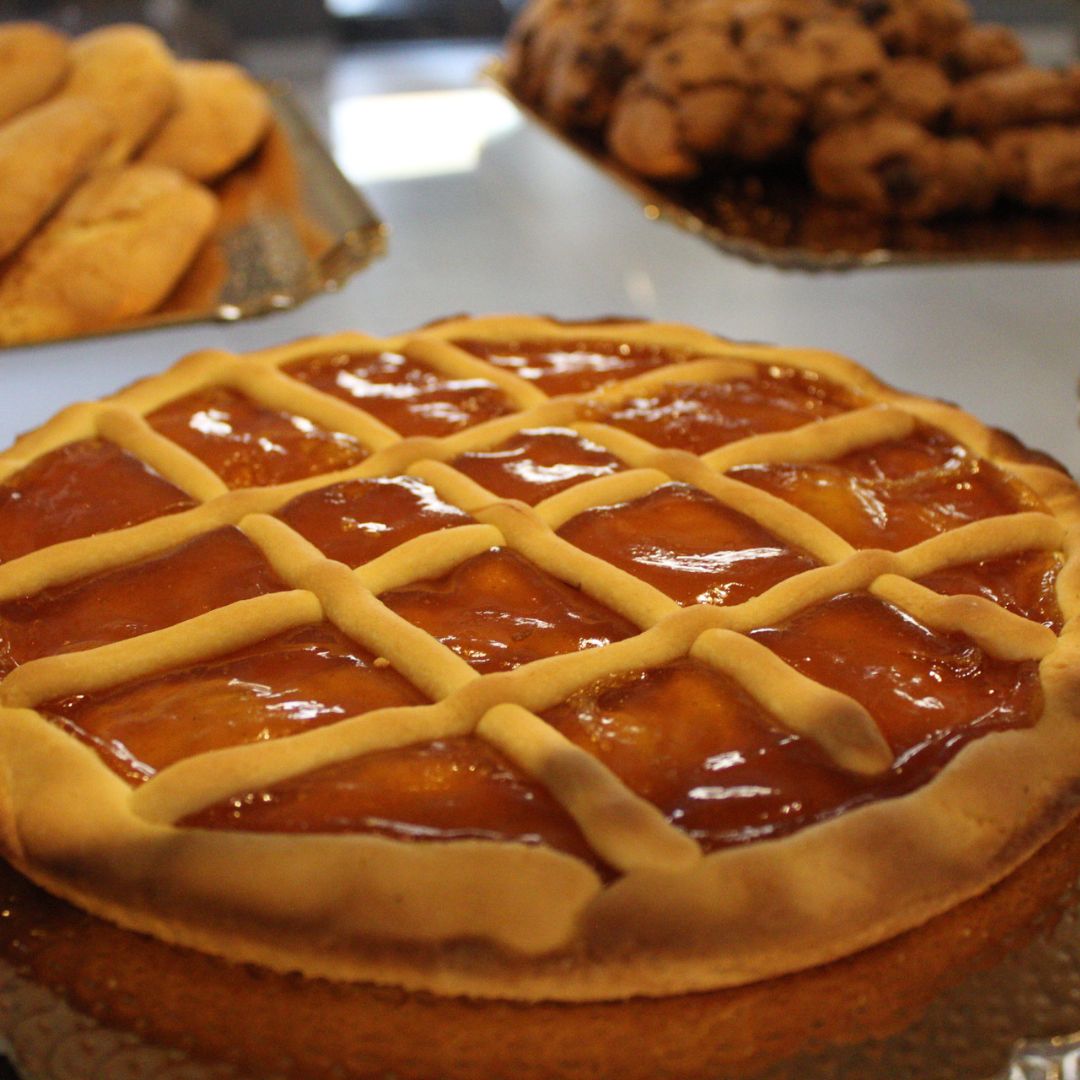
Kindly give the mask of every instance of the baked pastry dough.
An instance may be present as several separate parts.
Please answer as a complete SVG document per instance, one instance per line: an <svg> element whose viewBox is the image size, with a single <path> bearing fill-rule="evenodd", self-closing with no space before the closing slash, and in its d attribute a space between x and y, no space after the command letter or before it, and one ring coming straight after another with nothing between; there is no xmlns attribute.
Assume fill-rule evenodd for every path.
<svg viewBox="0 0 1080 1080"><path fill-rule="evenodd" d="M622 322L569 325L536 318L455 319L390 339L338 334L242 357L204 351L106 401L71 407L0 458L0 804L6 858L44 887L120 924L213 953L309 974L503 998L595 1000L737 985L828 962L920 924L1006 877L1069 820L1078 775L1077 488L1061 469L951 406L890 390L851 362L823 353L734 344L686 327Z"/></svg>
<svg viewBox="0 0 1080 1080"><path fill-rule="evenodd" d="M266 134L271 121L270 105L265 91L237 65L221 62L188 62L178 63L179 101L177 107L141 152L141 160L174 167L193 179L209 183L219 178L251 154Z"/></svg>
<svg viewBox="0 0 1080 1080"><path fill-rule="evenodd" d="M0 26L0 123L5 121L47 98L58 88L70 69L70 43L64 35L43 24L31 22L11 22Z"/></svg>
<svg viewBox="0 0 1080 1080"><path fill-rule="evenodd" d="M128 161L177 105L180 90L176 62L161 36L147 27L131 24L116 24L91 31L77 38L71 46L72 68L58 98L88 98L108 115L113 125L113 135L103 164L116 166Z"/></svg>
<svg viewBox="0 0 1080 1080"><path fill-rule="evenodd" d="M6 194L0 210L0 259L6 258L25 240L59 202L96 164L108 142L111 128L107 116L90 101L70 99L45 104L29 110L15 120L0 127L0 189Z"/></svg>
<svg viewBox="0 0 1080 1080"><path fill-rule="evenodd" d="M168 295L217 220L217 200L208 190L165 167L139 163L114 170L100 170L78 187L45 226L20 251L0 281L0 344L13 344L99 330L157 307Z"/></svg>

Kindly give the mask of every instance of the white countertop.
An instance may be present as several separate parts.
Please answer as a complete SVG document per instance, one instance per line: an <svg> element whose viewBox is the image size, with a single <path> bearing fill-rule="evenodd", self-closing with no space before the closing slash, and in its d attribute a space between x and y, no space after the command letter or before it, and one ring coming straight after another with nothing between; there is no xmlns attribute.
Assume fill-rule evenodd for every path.
<svg viewBox="0 0 1080 1080"><path fill-rule="evenodd" d="M495 45L397 46L339 52L321 42L247 49L244 57L260 76L288 78L349 178L358 184L391 228L389 253L336 294L319 297L294 310L234 324L204 324L0 352L0 446L74 400L104 395L201 347L250 350L309 334L355 328L383 334L454 313L539 312L570 319L618 314L689 322L737 339L826 348L847 354L899 387L958 402L991 424L1005 428L1080 473L1077 383L1080 376L1080 270L1076 263L964 265L809 274L746 264L665 223L649 221L635 201L546 134L528 125L495 92L477 87L474 76ZM450 160L465 146L475 146L474 159Z"/></svg>

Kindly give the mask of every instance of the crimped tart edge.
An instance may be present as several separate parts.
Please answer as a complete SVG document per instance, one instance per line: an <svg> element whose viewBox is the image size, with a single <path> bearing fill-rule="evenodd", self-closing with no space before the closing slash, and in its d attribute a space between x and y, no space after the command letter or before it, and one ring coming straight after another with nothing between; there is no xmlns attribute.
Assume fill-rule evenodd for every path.
<svg viewBox="0 0 1080 1080"><path fill-rule="evenodd" d="M444 993L529 999L602 1000L736 985L827 962L921 924L1006 876L1069 819L1080 773L1080 640L1072 621L1041 665L1046 706L1035 728L986 736L965 748L934 780L908 795L862 807L784 838L716 852L675 871L635 870L605 889L590 868L556 851L465 841L444 845L404 845L374 837L295 837L217 834L150 824L130 812L130 791L94 754L27 709L0 710L4 766L0 805L5 853L23 873L50 890L126 927L235 959L332 978L383 982ZM1080 497L1071 482L963 412L888 390L849 360L754 346L754 359L809 366L866 394L931 415L947 409L950 430L983 456L1016 470L1047 499L1066 531L1069 563L1075 563ZM439 332L510 337L557 336L547 321L508 319L440 323ZM436 925L406 900L437 879L443 886ZM25 460L40 453L32 434L0 459ZM602 337L605 324L554 328L566 337ZM1075 616L1077 572L1067 565L1060 578L1071 589L1062 606ZM676 336L684 329L649 327L649 334ZM311 353L309 342L290 347L289 356ZM402 934L408 912L417 924Z"/></svg>

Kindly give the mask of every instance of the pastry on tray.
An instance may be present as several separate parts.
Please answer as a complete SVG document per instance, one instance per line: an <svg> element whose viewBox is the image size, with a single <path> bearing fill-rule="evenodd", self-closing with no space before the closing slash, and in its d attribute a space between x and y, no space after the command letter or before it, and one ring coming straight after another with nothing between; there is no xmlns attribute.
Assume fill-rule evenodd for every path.
<svg viewBox="0 0 1080 1080"><path fill-rule="evenodd" d="M168 943L289 973L289 994L332 981L393 988L393 1000L519 1011L535 1075L562 1075L527 1018L559 1001L569 1022L588 1003L669 1000L698 990L778 998L798 1025L789 981L821 973L834 994L871 946L930 933L934 958L970 944L1013 880L1071 820L1080 770L1077 538L1080 492L1061 468L953 406L891 390L854 363L825 353L731 343L684 326L615 321L575 324L519 316L453 319L389 339L344 333L241 356L207 350L104 401L74 405L0 456L0 826L5 858L31 880L90 913ZM433 1050L445 1076L490 1075L462 1020L461 1040ZM416 1049L399 1041L377 1064L405 1077ZM888 960L868 983L895 986L897 969ZM597 1076L620 1049L598 1047Z"/></svg>
<svg viewBox="0 0 1080 1080"><path fill-rule="evenodd" d="M269 130L271 116L266 92L240 68L228 64L177 61L158 34L139 25L109 25L71 40L37 23L0 24L0 181L7 196L0 217L0 345L13 345L104 330L155 311L173 290L212 231L217 215L215 194L209 186L252 155ZM165 211L170 223L162 231L162 213L147 209L151 205ZM104 244L95 242L98 228L106 235Z"/></svg>
<svg viewBox="0 0 1080 1080"><path fill-rule="evenodd" d="M828 204L856 209L874 218L920 223L951 215L979 215L1000 204L1073 214L1080 203L1080 65L1053 72L1029 65L1018 37L1006 28L977 22L963 0L605 0L529 0L508 40L506 72L509 85L521 100L567 132L596 135L619 166L649 180L676 184L742 171L792 170Z"/></svg>

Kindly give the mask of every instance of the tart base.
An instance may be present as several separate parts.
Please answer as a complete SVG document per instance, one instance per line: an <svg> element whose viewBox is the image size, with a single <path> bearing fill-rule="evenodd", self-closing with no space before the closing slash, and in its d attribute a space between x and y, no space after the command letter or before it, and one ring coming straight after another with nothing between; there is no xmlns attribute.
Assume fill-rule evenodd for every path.
<svg viewBox="0 0 1080 1080"><path fill-rule="evenodd" d="M3 1013L19 1064L39 1080L89 1074L112 1054L131 1054L135 1042L167 1056L147 1057L139 1078L171 1075L161 1062L184 1063L184 1078L258 1078L442 1080L547 1080L762 1078L785 1080L799 1076L986 1077L1001 1069L1016 1038L1055 1034L1080 1025L1080 1005L1061 980L1080 989L1080 920L1077 915L1080 833L1075 819L1001 884L898 938L823 967L734 989L624 1002L574 1004L477 1001L281 974L218 959L119 929L42 892L5 864L0 864L0 960L9 971ZM15 988L66 1002L80 1022L78 1038L63 1038L54 1023L16 1030ZM71 1059L76 1045L88 1056L82 1073Z"/></svg>

